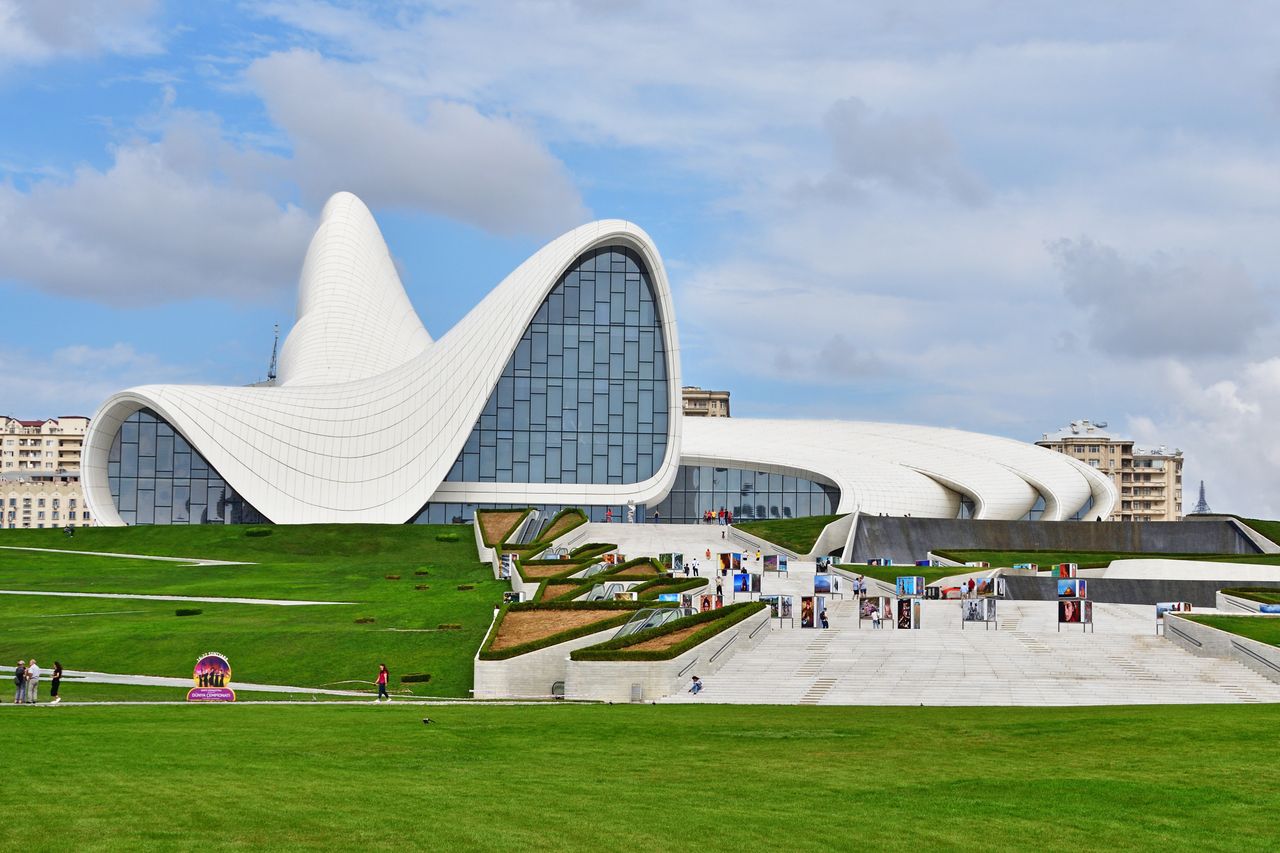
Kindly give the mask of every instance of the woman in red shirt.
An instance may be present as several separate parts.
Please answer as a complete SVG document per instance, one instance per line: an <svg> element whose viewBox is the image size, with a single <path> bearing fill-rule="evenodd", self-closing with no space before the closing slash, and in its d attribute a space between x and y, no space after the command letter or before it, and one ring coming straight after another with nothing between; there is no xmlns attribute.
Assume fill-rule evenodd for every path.
<svg viewBox="0 0 1280 853"><path fill-rule="evenodd" d="M390 697L387 691L387 684L389 676L388 670L385 664L379 664L379 670L377 680L378 695L374 702L380 702L385 697L387 702L390 702Z"/></svg>

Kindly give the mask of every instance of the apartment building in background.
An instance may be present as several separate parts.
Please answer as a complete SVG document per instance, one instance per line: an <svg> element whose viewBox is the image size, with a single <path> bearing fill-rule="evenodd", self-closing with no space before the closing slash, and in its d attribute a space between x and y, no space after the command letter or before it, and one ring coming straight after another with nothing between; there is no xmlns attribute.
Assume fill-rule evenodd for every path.
<svg viewBox="0 0 1280 853"><path fill-rule="evenodd" d="M1105 520L1124 521L1177 521L1183 518L1182 493L1183 453L1179 449L1137 447L1133 440L1109 431L1107 423L1082 419L1054 432L1044 434L1036 445L1063 453L1102 472L1112 480L1119 497L1114 510Z"/></svg>
<svg viewBox="0 0 1280 853"><path fill-rule="evenodd" d="M687 417L730 417L730 391L705 390L695 386L683 386L681 390L683 415Z"/></svg>
<svg viewBox="0 0 1280 853"><path fill-rule="evenodd" d="M41 420L23 420L0 415L0 529L81 527L93 525L91 513L83 497L80 479L82 446L90 420L82 416L66 416Z"/></svg>

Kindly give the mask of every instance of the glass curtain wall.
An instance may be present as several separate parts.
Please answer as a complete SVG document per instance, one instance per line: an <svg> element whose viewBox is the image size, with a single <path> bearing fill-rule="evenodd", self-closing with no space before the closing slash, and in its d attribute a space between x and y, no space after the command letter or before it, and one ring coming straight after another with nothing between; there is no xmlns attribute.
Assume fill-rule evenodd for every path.
<svg viewBox="0 0 1280 853"><path fill-rule="evenodd" d="M624 484L642 482L658 471L666 452L669 414L665 343L650 274L640 256L628 247L606 247L583 254L558 280L523 335L446 480L456 482Z"/></svg>
<svg viewBox="0 0 1280 853"><path fill-rule="evenodd" d="M190 444L166 421L150 409L142 409L128 418L114 437L108 461L108 479L111 496L122 519L128 525L143 524L263 523L268 520L241 498Z"/></svg>
<svg viewBox="0 0 1280 853"><path fill-rule="evenodd" d="M663 522L678 523L697 523L702 521L704 512L724 508L732 512L735 520L786 518L834 514L838 506L840 494L837 487L802 478L754 470L705 466L680 466L675 483L669 495L655 507Z"/></svg>

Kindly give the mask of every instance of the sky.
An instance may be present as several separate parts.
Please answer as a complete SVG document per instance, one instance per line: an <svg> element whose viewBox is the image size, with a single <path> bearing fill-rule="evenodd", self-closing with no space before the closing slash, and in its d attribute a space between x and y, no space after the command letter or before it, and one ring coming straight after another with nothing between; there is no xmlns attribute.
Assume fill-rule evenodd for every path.
<svg viewBox="0 0 1280 853"><path fill-rule="evenodd" d="M1032 441L1074 419L1092 418L1143 444L1184 450L1187 510L1203 477L1214 510L1279 517L1280 308L1280 7L1268 2L1126 2L702 1L332 2L182 3L151 0L0 0L0 314L7 343L0 361L0 412L23 418L92 413L110 392L155 381L243 384L265 377L275 324L291 327L300 263L326 197L343 189L359 194L377 217L415 307L438 338L522 260L559 233L594 218L629 218L655 238L674 291L684 383L731 390L735 416L854 418L956 427Z"/></svg>

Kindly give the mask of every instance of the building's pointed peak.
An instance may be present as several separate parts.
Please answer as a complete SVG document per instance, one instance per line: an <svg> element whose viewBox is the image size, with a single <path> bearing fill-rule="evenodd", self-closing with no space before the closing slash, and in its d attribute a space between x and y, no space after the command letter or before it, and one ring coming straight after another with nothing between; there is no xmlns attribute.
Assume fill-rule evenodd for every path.
<svg viewBox="0 0 1280 853"><path fill-rule="evenodd" d="M279 385L309 385L342 382L378 375L415 357L431 344L431 339L407 297L382 233L367 206L351 192L337 192L327 201L306 256L300 278L297 322L283 345L279 361Z"/></svg>

